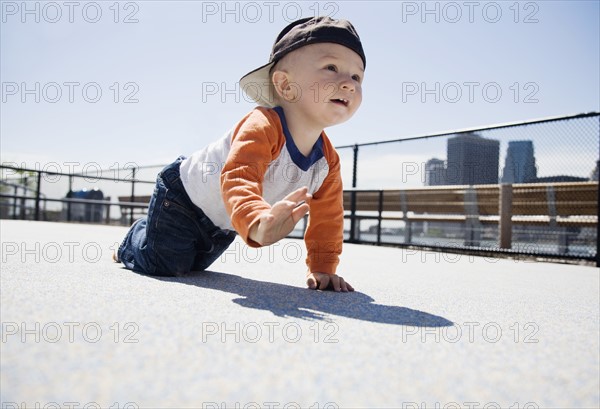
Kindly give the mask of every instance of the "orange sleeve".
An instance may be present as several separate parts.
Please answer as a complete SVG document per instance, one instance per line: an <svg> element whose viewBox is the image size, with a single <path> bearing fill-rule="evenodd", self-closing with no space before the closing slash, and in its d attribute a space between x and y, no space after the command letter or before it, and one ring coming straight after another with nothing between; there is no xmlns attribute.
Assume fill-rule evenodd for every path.
<svg viewBox="0 0 600 409"><path fill-rule="evenodd" d="M260 247L259 244L249 239L249 229L257 221L260 214L271 207L263 198L263 182L264 176L271 161L279 155L285 141L278 116L276 112L262 107L258 107L245 117L236 127L233 133L230 151L221 173L221 192L225 207L231 218L233 227L248 245L254 247Z"/></svg>
<svg viewBox="0 0 600 409"><path fill-rule="evenodd" d="M335 274L343 244L343 225L344 221L343 198L343 189L340 168L339 156L328 140L324 138L323 150L329 166L329 172L319 190L314 193L310 205L309 222L305 235L305 241L308 253L306 262L310 271L331 274Z"/></svg>

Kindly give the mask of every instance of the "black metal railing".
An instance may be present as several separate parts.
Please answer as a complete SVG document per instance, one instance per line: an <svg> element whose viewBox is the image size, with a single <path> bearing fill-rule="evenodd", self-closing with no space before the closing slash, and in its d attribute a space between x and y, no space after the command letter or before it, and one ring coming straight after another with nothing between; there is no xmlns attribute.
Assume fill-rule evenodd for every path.
<svg viewBox="0 0 600 409"><path fill-rule="evenodd" d="M4 218L21 219L29 219L39 221L48 220L46 207L47 203L59 203L66 205L65 216L59 221L73 221L73 205L79 205L94 209L102 209L103 217L87 219L84 221L111 223L110 209L115 206L120 207L122 215L129 212L128 224L133 223L136 209L145 209L149 204L145 201L136 201L136 184L154 184L154 181L135 179L136 168L129 168L132 172L131 177L124 178L93 176L93 181L109 181L117 183L126 183L131 185L128 201L111 202L109 197L101 200L72 198L68 197L73 191L74 179L90 179L89 175L51 171L1 164L0 169L4 175L8 172L16 174L26 174L27 179L33 177L35 181L33 188L26 185L3 180L0 185L14 189L14 193L10 194L0 191L0 208L12 208L12 214L5 212ZM50 198L42 193L44 176L51 177L68 177L68 188L67 197L59 198ZM12 177L13 181L24 178ZM24 193L17 194L20 188ZM120 220L125 220L122 216Z"/></svg>

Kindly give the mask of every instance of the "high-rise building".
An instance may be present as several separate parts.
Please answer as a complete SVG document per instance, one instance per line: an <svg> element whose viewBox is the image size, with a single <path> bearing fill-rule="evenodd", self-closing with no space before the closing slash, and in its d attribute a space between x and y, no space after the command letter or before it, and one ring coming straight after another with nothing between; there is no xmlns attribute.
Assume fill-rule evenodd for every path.
<svg viewBox="0 0 600 409"><path fill-rule="evenodd" d="M445 161L436 158L432 158L426 162L425 167L425 186L440 186L446 184L446 172Z"/></svg>
<svg viewBox="0 0 600 409"><path fill-rule="evenodd" d="M537 172L534 153L533 142L531 141L526 140L522 141L510 141L508 147L502 177L502 183L532 183L536 182L537 176Z"/></svg>
<svg viewBox="0 0 600 409"><path fill-rule="evenodd" d="M446 183L450 185L461 185L494 184L498 184L499 158L499 150L500 142L496 140L487 139L472 133L467 133L448 139L447 144L447 152Z"/></svg>

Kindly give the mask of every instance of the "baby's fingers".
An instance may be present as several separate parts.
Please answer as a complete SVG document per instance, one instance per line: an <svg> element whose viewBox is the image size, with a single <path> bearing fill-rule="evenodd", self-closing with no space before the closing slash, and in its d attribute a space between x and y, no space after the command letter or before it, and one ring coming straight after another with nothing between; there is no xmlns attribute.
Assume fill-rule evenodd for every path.
<svg viewBox="0 0 600 409"><path fill-rule="evenodd" d="M342 277L336 275L332 275L331 278L331 285L334 291L338 292L342 291L343 292L349 292L348 285Z"/></svg>
<svg viewBox="0 0 600 409"><path fill-rule="evenodd" d="M289 201L298 204L311 198L311 196L308 192L308 188L306 187L302 187L291 193L286 196L283 200L284 201Z"/></svg>
<svg viewBox="0 0 600 409"><path fill-rule="evenodd" d="M354 288L341 277L340 278L340 287L342 292L350 292L354 291Z"/></svg>
<svg viewBox="0 0 600 409"><path fill-rule="evenodd" d="M330 282L330 277L328 274L318 273L309 273L307 280L307 284L310 289L326 290Z"/></svg>
<svg viewBox="0 0 600 409"><path fill-rule="evenodd" d="M309 205L305 203L299 206L298 206L292 210L292 217L294 224L295 224L307 214L309 210Z"/></svg>
<svg viewBox="0 0 600 409"><path fill-rule="evenodd" d="M321 290L326 290L330 283L330 276L327 274L320 274L319 286L318 288Z"/></svg>
<svg viewBox="0 0 600 409"><path fill-rule="evenodd" d="M338 292L351 292L355 289L341 277L334 274L316 273L308 273L307 284L310 289L328 290L332 290Z"/></svg>
<svg viewBox="0 0 600 409"><path fill-rule="evenodd" d="M311 289L316 289L318 284L317 280L314 275L311 274L307 279L307 286Z"/></svg>

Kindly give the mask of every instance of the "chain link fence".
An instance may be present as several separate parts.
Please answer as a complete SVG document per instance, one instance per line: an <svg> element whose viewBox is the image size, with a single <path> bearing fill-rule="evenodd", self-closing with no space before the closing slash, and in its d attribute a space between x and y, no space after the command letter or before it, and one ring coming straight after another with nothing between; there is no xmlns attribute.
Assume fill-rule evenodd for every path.
<svg viewBox="0 0 600 409"><path fill-rule="evenodd" d="M598 179L600 126L598 112L579 115L503 125L404 139L338 147L342 164L344 186L353 188L346 195L346 215L345 238L351 242L426 247L475 251L510 252L570 258L596 259L598 251Z"/></svg>

